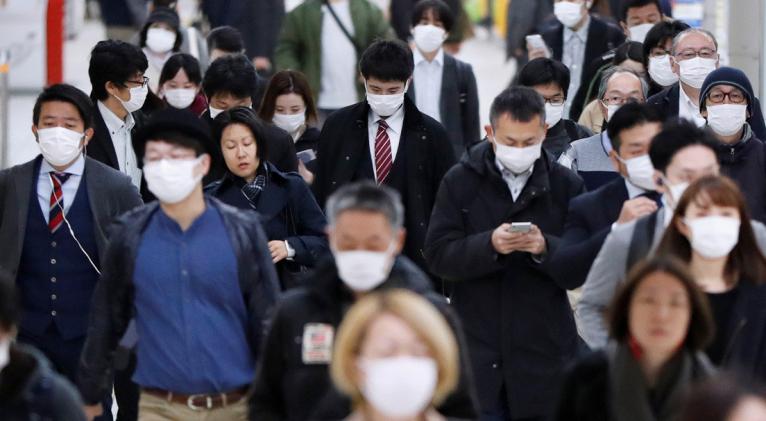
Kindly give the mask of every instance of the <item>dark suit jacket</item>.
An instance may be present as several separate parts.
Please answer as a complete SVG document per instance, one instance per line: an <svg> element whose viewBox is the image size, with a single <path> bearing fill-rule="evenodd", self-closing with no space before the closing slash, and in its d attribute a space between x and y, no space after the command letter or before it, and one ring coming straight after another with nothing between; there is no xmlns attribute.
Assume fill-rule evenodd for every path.
<svg viewBox="0 0 766 421"><path fill-rule="evenodd" d="M471 65L456 59L445 53L444 60L440 98L440 113L443 125L448 133L456 158L460 158L467 149L481 140L480 131L479 104L476 80ZM414 79L407 93L412 102L416 100Z"/></svg>
<svg viewBox="0 0 766 421"><path fill-rule="evenodd" d="M584 283L591 266L611 230L611 226L618 218L624 202L629 199L624 177L619 177L595 190L576 197L570 201L564 230L559 247L551 257L550 275L560 283L570 289L578 288Z"/></svg>
<svg viewBox="0 0 766 421"><path fill-rule="evenodd" d="M6 270L14 279L18 270L25 234L29 205L38 206L37 202L30 203L32 185L37 179L34 169L37 162L43 158L39 156L29 162L9 168L0 172L0 244L4 244L4 251L0 255L0 268ZM87 186L91 209L94 219L95 239L100 259L102 262L107 240L107 228L121 214L131 209L143 205L137 190L127 176L92 159L86 158L84 175Z"/></svg>

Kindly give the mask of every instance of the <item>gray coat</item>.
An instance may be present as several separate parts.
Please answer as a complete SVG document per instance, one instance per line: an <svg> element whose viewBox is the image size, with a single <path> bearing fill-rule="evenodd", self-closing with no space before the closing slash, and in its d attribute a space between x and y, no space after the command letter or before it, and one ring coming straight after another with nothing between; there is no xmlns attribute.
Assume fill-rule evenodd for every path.
<svg viewBox="0 0 766 421"><path fill-rule="evenodd" d="M636 220L615 227L607 237L587 276L581 295L576 307L576 322L581 336L591 348L601 348L606 345L608 338L607 328L605 324L604 315L607 308L619 287L625 281L628 253L635 229ZM665 227L666 208L661 208L655 228L652 243L652 254L658 246L664 233ZM756 221L751 221L756 240L762 253L766 253L766 226Z"/></svg>
<svg viewBox="0 0 766 421"><path fill-rule="evenodd" d="M36 170L42 157L38 157L28 162L0 171L0 244L3 244L4 250L0 255L0 268L7 270L14 279L18 271L26 228L32 186L36 181ZM108 226L121 214L143 203L138 192L127 176L93 159L86 157L84 175L87 186L91 209L94 219L95 242L101 259L106 248ZM37 205L36 200L33 205Z"/></svg>

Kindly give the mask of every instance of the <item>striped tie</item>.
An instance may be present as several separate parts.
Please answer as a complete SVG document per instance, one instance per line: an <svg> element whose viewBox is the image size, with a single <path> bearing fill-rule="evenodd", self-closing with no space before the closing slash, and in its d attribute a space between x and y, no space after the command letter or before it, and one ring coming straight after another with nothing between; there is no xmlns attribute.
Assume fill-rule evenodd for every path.
<svg viewBox="0 0 766 421"><path fill-rule="evenodd" d="M62 189L62 184L67 181L71 174L50 172L50 176L53 186L53 190L50 197L49 220L49 228L52 234L58 230L62 224L64 219L64 215L63 211L64 205Z"/></svg>
<svg viewBox="0 0 766 421"><path fill-rule="evenodd" d="M383 184L390 172L392 165L392 156L390 140L387 133L388 125L385 120L378 120L378 129L375 141L375 160L377 179L377 184Z"/></svg>

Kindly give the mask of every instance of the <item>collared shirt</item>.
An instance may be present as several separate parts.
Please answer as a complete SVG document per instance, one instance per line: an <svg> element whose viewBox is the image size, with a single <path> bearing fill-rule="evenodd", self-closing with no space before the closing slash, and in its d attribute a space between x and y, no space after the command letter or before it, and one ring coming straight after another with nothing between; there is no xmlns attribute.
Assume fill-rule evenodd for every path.
<svg viewBox="0 0 766 421"><path fill-rule="evenodd" d="M568 67L570 71L570 81L564 113L564 118L568 118L570 107L580 85L583 71L583 67L588 63L584 63L585 59L585 52L590 22L590 15L586 15L586 21L577 31L573 31L570 27L564 27L563 44L562 63Z"/></svg>
<svg viewBox="0 0 766 421"><path fill-rule="evenodd" d="M416 47L413 51L414 65L414 81L416 88L415 93L417 106L420 111L441 122L440 106L444 58L444 51L440 48L437 54L430 63Z"/></svg>
<svg viewBox="0 0 766 421"><path fill-rule="evenodd" d="M78 158L70 167L62 172L70 174L69 178L61 186L63 198L64 212L66 215L75 198L81 180L84 172L85 163L85 159L82 154ZM44 159L42 159L37 181L37 191L38 199L45 221L49 223L50 203L50 199L53 189L53 185L50 176L50 172L58 172Z"/></svg>
<svg viewBox="0 0 766 421"><path fill-rule="evenodd" d="M516 201L520 195L532 174L534 165L528 170L520 174L515 174L503 166L501 162L496 157L495 163L508 187L514 201Z"/></svg>
<svg viewBox="0 0 766 421"><path fill-rule="evenodd" d="M323 4L322 8L321 43L321 61L320 90L318 100L318 107L324 109L338 109L358 102L358 95L356 84L358 59L355 47L348 39L327 7ZM337 2L332 2L332 8L351 36L356 35L350 11L349 0L342 0Z"/></svg>
<svg viewBox="0 0 766 421"><path fill-rule="evenodd" d="M633 199L646 193L647 193L647 190L641 188L636 186L629 182L627 178L624 180L628 194L628 199Z"/></svg>
<svg viewBox="0 0 766 421"><path fill-rule="evenodd" d="M254 377L256 362L248 341L248 317L239 282L237 257L220 212L207 201L205 210L185 231L160 208L153 214L143 234L137 251L133 279L135 290L134 308L138 340L138 362L133 380L142 387L156 388L182 394L217 393L231 391L250 384Z"/></svg>
<svg viewBox="0 0 766 421"><path fill-rule="evenodd" d="M403 129L404 115L404 104L393 114L385 119L388 125L387 133L389 137L392 156L392 164L395 162ZM368 116L368 132L370 156L372 159L372 166L376 181L377 179L377 171L375 163L375 141L379 125L378 121L383 118L370 109Z"/></svg>
<svg viewBox="0 0 766 421"><path fill-rule="evenodd" d="M679 116L693 122L697 127L704 127L706 123L705 118L701 116L698 105L694 104L692 100L688 97L679 81Z"/></svg>
<svg viewBox="0 0 766 421"><path fill-rule="evenodd" d="M101 101L97 101L97 105L106 125L113 143L119 166L119 170L129 176L133 185L140 189L142 171L138 168L136 155L132 145L132 140L131 131L135 125L135 121L131 113L128 113L124 121L117 116Z"/></svg>

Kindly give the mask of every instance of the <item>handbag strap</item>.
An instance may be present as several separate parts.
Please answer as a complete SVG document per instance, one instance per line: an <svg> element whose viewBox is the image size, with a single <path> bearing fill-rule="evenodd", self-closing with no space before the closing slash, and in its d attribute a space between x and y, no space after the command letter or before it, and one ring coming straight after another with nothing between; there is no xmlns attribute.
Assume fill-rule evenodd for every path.
<svg viewBox="0 0 766 421"><path fill-rule="evenodd" d="M358 54L362 51L357 44L356 40L355 40L346 27L342 22L336 13L334 9L330 4L328 0L323 0L323 3L327 8L335 21L345 36L349 41L352 45L357 53Z"/></svg>

